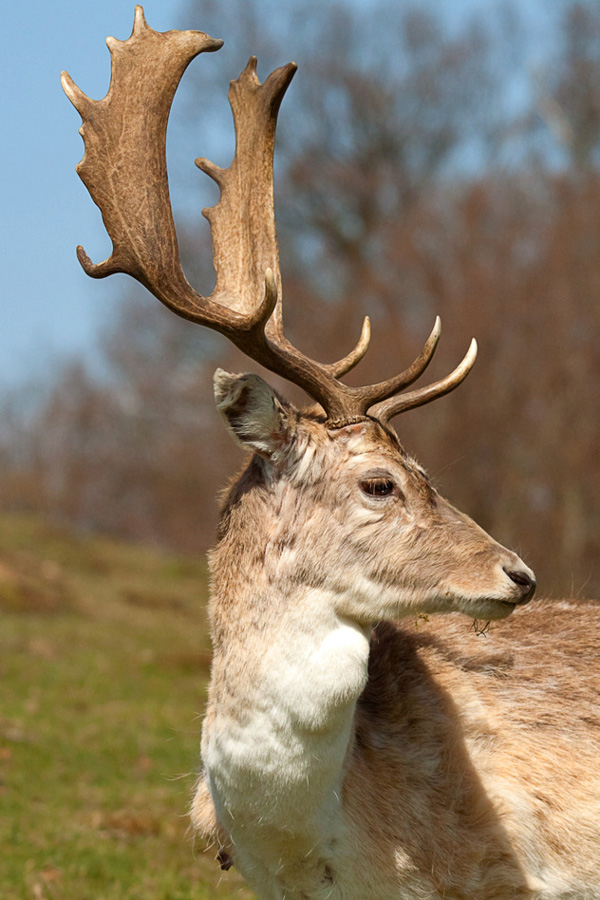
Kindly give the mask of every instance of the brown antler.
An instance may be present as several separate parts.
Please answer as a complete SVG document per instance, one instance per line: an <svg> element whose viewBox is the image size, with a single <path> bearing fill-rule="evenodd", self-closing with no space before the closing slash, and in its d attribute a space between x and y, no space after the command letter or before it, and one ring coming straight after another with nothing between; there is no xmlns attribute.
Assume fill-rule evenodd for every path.
<svg viewBox="0 0 600 900"><path fill-rule="evenodd" d="M398 391L414 382L430 362L440 336L439 318L420 356L402 373L380 384L352 388L338 380L363 357L369 344L369 322L366 318L360 340L352 352L335 364L320 364L296 350L284 337L282 323L282 296L273 201L273 152L278 109L296 69L294 62L275 70L262 85L256 76L256 59L252 58L238 80L231 83L229 96L236 130L236 152L231 166L224 170L201 158L196 164L216 181L222 192L217 206L203 212L211 223L217 281L213 293L205 298L190 286L181 268L169 194L165 150L166 128L174 93L189 62L201 52L218 50L223 43L197 31L157 33L146 24L141 6L136 6L133 33L125 42L107 38L112 64L110 88L105 98L95 102L80 91L65 72L62 76L63 89L81 115L85 154L77 170L99 208L114 248L109 259L94 265L80 246L76 252L85 271L94 278L122 271L134 277L177 314L223 333L248 356L301 387L322 405L332 423L362 417L376 404L385 422L398 412L422 404L453 389L464 378L474 361L473 347L453 375L429 387L395 398Z"/></svg>

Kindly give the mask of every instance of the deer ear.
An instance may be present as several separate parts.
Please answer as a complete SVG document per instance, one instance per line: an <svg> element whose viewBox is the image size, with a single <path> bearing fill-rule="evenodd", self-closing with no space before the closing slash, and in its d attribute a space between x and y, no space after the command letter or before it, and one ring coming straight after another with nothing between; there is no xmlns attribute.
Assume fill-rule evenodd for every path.
<svg viewBox="0 0 600 900"><path fill-rule="evenodd" d="M291 407L287 407L266 382L255 374L231 374L221 369L217 369L214 375L214 392L217 408L223 417L228 429L238 444L269 457L275 457L287 448L293 439L295 418Z"/></svg>

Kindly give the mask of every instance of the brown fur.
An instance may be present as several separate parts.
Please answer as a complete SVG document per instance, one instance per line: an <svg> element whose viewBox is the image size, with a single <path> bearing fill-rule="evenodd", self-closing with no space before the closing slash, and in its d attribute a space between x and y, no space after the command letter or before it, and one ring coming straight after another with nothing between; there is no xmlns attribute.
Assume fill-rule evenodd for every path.
<svg viewBox="0 0 600 900"><path fill-rule="evenodd" d="M367 687L356 708L355 741L348 758L345 794L349 812L379 868L393 885L397 867L395 856L400 843L410 865L430 878L440 896L469 899L531 896L533 886L524 873L521 826L494 788L496 780L505 780L530 801L540 846L575 883L597 867L600 774L598 767L600 724L600 603L537 601L507 620L493 623L488 636L477 636L463 618L451 613L414 626L381 623L374 629Z"/></svg>

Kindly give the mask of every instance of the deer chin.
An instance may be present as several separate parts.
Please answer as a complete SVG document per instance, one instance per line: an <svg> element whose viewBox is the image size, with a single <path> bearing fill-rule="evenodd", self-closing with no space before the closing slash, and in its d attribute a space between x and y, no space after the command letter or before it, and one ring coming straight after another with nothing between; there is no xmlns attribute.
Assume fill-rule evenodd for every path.
<svg viewBox="0 0 600 900"><path fill-rule="evenodd" d="M507 618L521 603L517 600L510 600L503 598L492 597L474 598L463 598L457 601L455 609L471 618L483 620L497 620Z"/></svg>

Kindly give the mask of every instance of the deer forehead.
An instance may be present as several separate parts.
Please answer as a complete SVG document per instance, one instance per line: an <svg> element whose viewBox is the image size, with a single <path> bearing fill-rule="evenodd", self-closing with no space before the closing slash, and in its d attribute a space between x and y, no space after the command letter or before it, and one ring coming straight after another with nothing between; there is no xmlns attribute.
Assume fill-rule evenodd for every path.
<svg viewBox="0 0 600 900"><path fill-rule="evenodd" d="M330 430L326 423L309 420L303 423L304 438L297 441L296 452L292 465L294 479L299 484L323 484L327 482L334 490L342 480L355 480L371 472L388 473L404 483L413 481L426 484L424 473L419 464L408 455L396 437L374 420Z"/></svg>

